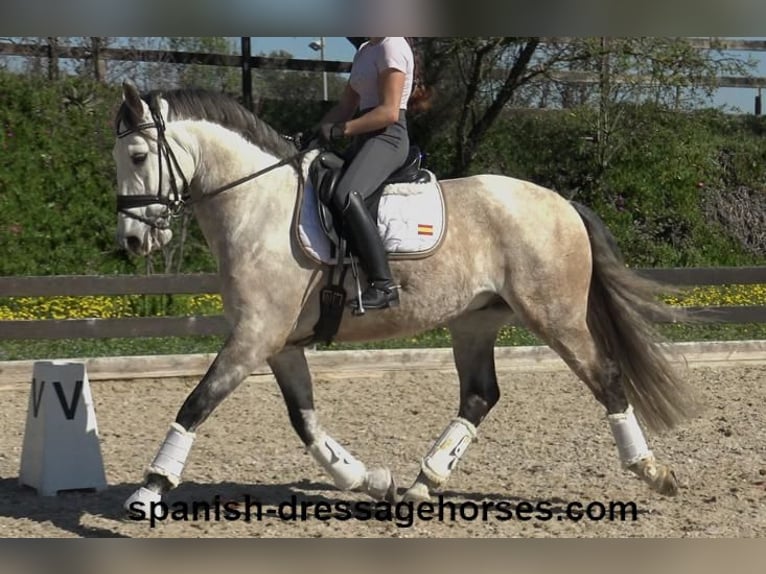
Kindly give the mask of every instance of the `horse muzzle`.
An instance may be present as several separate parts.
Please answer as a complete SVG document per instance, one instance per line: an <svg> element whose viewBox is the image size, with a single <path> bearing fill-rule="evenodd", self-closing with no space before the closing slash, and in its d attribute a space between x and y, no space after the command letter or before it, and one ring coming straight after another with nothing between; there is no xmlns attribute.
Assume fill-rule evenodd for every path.
<svg viewBox="0 0 766 574"><path fill-rule="evenodd" d="M134 230L123 234L118 234L117 241L120 247L132 255L142 256L146 256L160 249L171 241L172 237L172 231L168 229L147 229L142 233L138 233Z"/></svg>

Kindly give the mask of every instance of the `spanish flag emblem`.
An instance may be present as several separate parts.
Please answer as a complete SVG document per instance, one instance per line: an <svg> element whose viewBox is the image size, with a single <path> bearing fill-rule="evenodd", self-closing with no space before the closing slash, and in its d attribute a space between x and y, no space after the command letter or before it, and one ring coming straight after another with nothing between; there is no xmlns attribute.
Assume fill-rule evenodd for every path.
<svg viewBox="0 0 766 574"><path fill-rule="evenodd" d="M429 224L418 224L417 228L418 230L418 235L431 236L434 234L433 225Z"/></svg>

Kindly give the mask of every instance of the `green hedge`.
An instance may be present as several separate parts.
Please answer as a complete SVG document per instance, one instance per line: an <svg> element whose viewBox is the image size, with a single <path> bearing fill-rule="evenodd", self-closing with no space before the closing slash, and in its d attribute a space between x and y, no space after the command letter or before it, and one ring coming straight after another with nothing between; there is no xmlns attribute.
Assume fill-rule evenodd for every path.
<svg viewBox="0 0 766 574"><path fill-rule="evenodd" d="M732 189L744 185L759 189L765 188L766 143L763 118L728 116L719 112L673 113L649 105L623 106L614 112L621 118L610 138L608 164L601 165L594 137L595 111L587 109L509 113L499 119L480 148L473 172L501 173L535 181L592 206L612 228L631 266L682 266L762 264L763 254L748 254L729 233L704 215L705 192L709 189ZM120 98L119 89L75 78L54 82L0 71L0 249L0 274L13 275L145 273L147 262L118 253L115 244L114 167L110 152L114 141L112 120ZM267 102L260 111L263 118L282 133L292 133L314 123L325 105ZM453 146L448 120L426 151L426 165L438 174L447 173ZM182 271L213 271L215 267L195 225Z"/></svg>
<svg viewBox="0 0 766 574"><path fill-rule="evenodd" d="M733 266L765 263L764 253L748 253L731 233L706 215L707 193L713 190L733 190L743 185L762 191L766 186L766 139L762 136L766 119L749 116L730 116L710 109L691 113L675 113L647 104L640 106L621 106L613 112L621 117L608 141L606 164L600 162L595 110L581 109L558 112L523 112L514 115L498 125L482 147L473 172L495 172L530 180L554 189L566 197L575 199L592 207L613 231L628 262L635 267ZM437 163L449 155L442 153L437 156Z"/></svg>
<svg viewBox="0 0 766 574"><path fill-rule="evenodd" d="M114 253L115 208L114 203L114 169L110 151L114 139L108 109L118 102L118 92L100 85L73 80L51 83L38 78L0 73L0 252L0 275L37 275L78 273L82 274L128 272L136 268Z"/></svg>
<svg viewBox="0 0 766 574"><path fill-rule="evenodd" d="M472 173L501 173L534 181L593 207L611 227L631 266L702 266L764 264L763 253L749 253L729 232L705 214L707 190L731 190L741 186L763 190L766 176L766 119L749 116L732 116L710 110L688 113L672 113L649 104L621 106L612 111L618 119L605 147L598 144L595 111L587 109L538 112L509 112L498 120L481 146ZM147 262L118 252L113 241L116 223L114 196L115 175L111 152L114 141L112 121L121 98L119 88L72 77L57 82L0 71L0 253L0 275L109 274L146 273ZM126 298L70 298L0 301L0 319L17 317L132 316L214 313L218 302L187 297L134 297ZM325 104L267 102L260 111L261 116L281 133L291 134L315 123ZM448 173L453 146L450 119L446 117L426 151L426 165L438 175ZM27 357L35 348L66 356L66 349L83 353L88 342L2 342L0 352L4 357ZM727 326L701 332L686 326L668 326L670 337L759 336L761 326ZM214 271L215 266L195 226L181 271ZM93 355L117 348L148 349L159 346L157 341L90 342ZM391 342L388 346L447 344L445 331L436 330L416 339ZM215 346L216 340L176 339L159 344L165 351ZM501 344L526 344L535 340L524 331L504 330ZM606 162L598 152L607 149Z"/></svg>

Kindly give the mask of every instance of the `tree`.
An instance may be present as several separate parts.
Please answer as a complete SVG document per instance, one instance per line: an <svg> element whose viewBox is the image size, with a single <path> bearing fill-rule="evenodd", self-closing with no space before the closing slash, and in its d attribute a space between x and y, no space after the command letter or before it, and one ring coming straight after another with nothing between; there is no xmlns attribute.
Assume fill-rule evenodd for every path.
<svg viewBox="0 0 766 574"><path fill-rule="evenodd" d="M144 62L136 60L123 61L115 60L109 61L106 72L107 81L119 85L126 79L130 79L141 89L146 91L159 88L165 89L176 85L179 67L169 61L149 62ZM137 52L141 50L162 50L169 49L169 39L161 37L127 37L119 39L119 43L113 39L109 45Z"/></svg>
<svg viewBox="0 0 766 574"><path fill-rule="evenodd" d="M717 77L723 75L746 75L754 64L739 58L728 57L718 51L705 51L697 49L685 38L640 37L620 38L602 38L582 38L572 45L583 56L579 59L582 82L590 86L582 91L583 97L579 103L595 105L598 110L598 123L594 127L594 140L597 145L598 164L603 171L617 150L613 145L613 134L620 129L621 119L620 104L627 102L651 102L658 106L675 111L689 110L703 103L714 91Z"/></svg>
<svg viewBox="0 0 766 574"><path fill-rule="evenodd" d="M323 95L322 72L278 69L254 69L253 74L253 80L254 94L261 99L282 100L292 101L305 100L322 101ZM328 89L328 100L337 102L345 86L347 80L339 74L327 73ZM289 60L294 57L292 53L282 50L277 50L266 54L261 52L259 56L275 59Z"/></svg>
<svg viewBox="0 0 766 574"><path fill-rule="evenodd" d="M239 93L241 89L241 73L239 69L233 67L190 64L179 68L177 85L212 89L218 91L229 93ZM170 37L168 41L168 49L172 51L179 51L221 54L234 54L238 53L231 38L221 37Z"/></svg>
<svg viewBox="0 0 766 574"><path fill-rule="evenodd" d="M414 120L418 140L425 146L443 125L452 130L454 149L449 176L456 177L468 174L478 148L500 115L510 106L566 107L585 104L600 106L599 125L594 126L594 140L599 146L600 164L608 164L609 138L620 120L611 113L619 101L651 99L678 109L697 101L711 90L716 76L723 73L743 73L751 65L737 58L726 58L720 52L696 50L685 38L625 38L608 40L601 38L560 38L473 37L469 38L418 38L415 47L421 60L424 81L435 89L435 101L431 111Z"/></svg>

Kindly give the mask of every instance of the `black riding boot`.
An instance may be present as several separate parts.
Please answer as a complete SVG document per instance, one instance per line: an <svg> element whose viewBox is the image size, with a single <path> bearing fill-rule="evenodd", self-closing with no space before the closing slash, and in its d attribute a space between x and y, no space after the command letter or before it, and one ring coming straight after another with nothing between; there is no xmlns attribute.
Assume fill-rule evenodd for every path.
<svg viewBox="0 0 766 574"><path fill-rule="evenodd" d="M399 303L398 289L393 280L384 245L376 224L360 195L353 191L349 197L343 212L344 223L350 230L354 245L360 258L360 262L369 282L369 287L361 294L362 306L366 309L383 309L395 306ZM358 301L352 300L352 307L358 310Z"/></svg>

